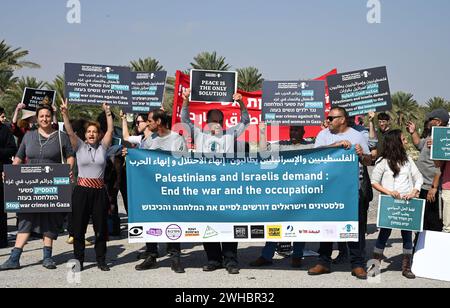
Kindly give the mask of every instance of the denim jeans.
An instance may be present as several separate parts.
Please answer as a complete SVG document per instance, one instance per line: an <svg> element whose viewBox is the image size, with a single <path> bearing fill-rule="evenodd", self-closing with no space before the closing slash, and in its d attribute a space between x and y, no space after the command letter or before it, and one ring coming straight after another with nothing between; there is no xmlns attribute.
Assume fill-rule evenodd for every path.
<svg viewBox="0 0 450 308"><path fill-rule="evenodd" d="M262 251L262 257L267 260L270 261L272 260L276 250L277 244L276 242L266 242L265 246ZM293 252L292 257L297 257L302 258L303 256L303 251L305 247L305 243L303 242L294 242L293 247Z"/></svg>
<svg viewBox="0 0 450 308"><path fill-rule="evenodd" d="M375 247L379 250L382 251L385 249L387 242L392 232L392 230L391 229L387 229L381 228L378 237ZM412 238L413 232L409 231L406 231L402 230L401 233L403 241L403 245L404 253L411 254L412 254L413 246L413 242Z"/></svg>

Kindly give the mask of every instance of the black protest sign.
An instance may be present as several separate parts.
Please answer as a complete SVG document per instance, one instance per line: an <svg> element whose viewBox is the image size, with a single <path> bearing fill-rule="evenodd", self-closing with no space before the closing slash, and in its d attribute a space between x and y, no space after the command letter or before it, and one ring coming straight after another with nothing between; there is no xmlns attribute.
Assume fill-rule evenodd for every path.
<svg viewBox="0 0 450 308"><path fill-rule="evenodd" d="M233 102L233 96L237 91L237 72L212 71L200 70L191 70L190 78L191 92L190 101L199 102Z"/></svg>
<svg viewBox="0 0 450 308"><path fill-rule="evenodd" d="M327 80L329 89L329 94L332 107L341 107L346 109L351 116L363 115L373 111L376 112L387 111L392 109L391 97L386 67L377 67L363 70L328 76Z"/></svg>
<svg viewBox="0 0 450 308"><path fill-rule="evenodd" d="M155 72L131 72L131 104L128 108L124 108L124 111L134 113L146 113L154 109L161 108L163 103L164 93L167 75L167 71L159 71Z"/></svg>
<svg viewBox="0 0 450 308"><path fill-rule="evenodd" d="M71 104L90 105L101 105L105 103L112 105L125 107L129 106L131 99L130 82L131 84L131 71L129 67L82 64L65 63L65 95Z"/></svg>
<svg viewBox="0 0 450 308"><path fill-rule="evenodd" d="M71 212L71 204L72 188L69 175L70 169L69 165L65 164L41 164L37 165L5 165L4 168L5 177L4 182L4 191L5 211L9 212L28 213Z"/></svg>
<svg viewBox="0 0 450 308"><path fill-rule="evenodd" d="M324 121L325 113L325 81L309 80L311 81L263 81L262 110L263 121L269 124L277 124L291 126L319 126Z"/></svg>
<svg viewBox="0 0 450 308"><path fill-rule="evenodd" d="M39 104L47 104L51 106L55 102L56 92L56 91L51 90L35 89L26 87L24 90L22 98L22 103L26 106L24 109L32 111L35 111Z"/></svg>

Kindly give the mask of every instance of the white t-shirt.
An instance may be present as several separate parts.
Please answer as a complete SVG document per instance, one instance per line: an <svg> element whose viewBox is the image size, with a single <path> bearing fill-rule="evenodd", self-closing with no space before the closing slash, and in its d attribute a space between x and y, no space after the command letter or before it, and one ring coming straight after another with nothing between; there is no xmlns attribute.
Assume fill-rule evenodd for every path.
<svg viewBox="0 0 450 308"><path fill-rule="evenodd" d="M178 134L172 131L171 133L163 137L157 136L154 138L148 138L144 143L142 147L143 149L154 150L158 150L176 152L186 152L187 148L186 143L183 137Z"/></svg>
<svg viewBox="0 0 450 308"><path fill-rule="evenodd" d="M348 130L341 134L335 134L331 133L329 129L322 130L317 137L315 143L314 147L316 148L329 146L338 142L345 141L349 141L354 146L358 144L362 147L364 154L368 155L370 152L367 140L365 139L363 134L357 131L352 128L348 128Z"/></svg>
<svg viewBox="0 0 450 308"><path fill-rule="evenodd" d="M359 132L352 128L348 128L346 132L339 134L335 134L331 133L329 129L322 130L317 137L315 143L314 147L316 148L330 146L336 143L343 141L349 141L355 147L358 143L362 148L364 154L369 155L371 154L367 141L363 134ZM363 178L363 166L360 162L359 167L359 176L360 182Z"/></svg>
<svg viewBox="0 0 450 308"><path fill-rule="evenodd" d="M372 174L372 184L379 184L383 187L391 191L395 191L399 192L402 196L411 193L414 188L420 191L423 183L423 177L419 170L412 159L408 156L408 161L405 165L400 167L400 172L394 179L394 173L390 167L386 159L380 159L376 164Z"/></svg>

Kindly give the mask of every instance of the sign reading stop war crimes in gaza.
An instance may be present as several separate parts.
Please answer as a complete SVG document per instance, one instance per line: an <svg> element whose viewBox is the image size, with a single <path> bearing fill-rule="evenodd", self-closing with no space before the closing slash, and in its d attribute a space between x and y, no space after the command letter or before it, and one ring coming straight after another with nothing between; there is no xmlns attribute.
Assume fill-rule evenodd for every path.
<svg viewBox="0 0 450 308"><path fill-rule="evenodd" d="M214 71L198 70L191 70L190 78L191 92L190 101L195 102L233 102L233 96L237 91L237 72Z"/></svg>
<svg viewBox="0 0 450 308"><path fill-rule="evenodd" d="M325 81L263 81L262 109L263 118L266 123L273 124L303 126L320 126L324 119L325 113Z"/></svg>
<svg viewBox="0 0 450 308"><path fill-rule="evenodd" d="M70 169L69 165L65 164L43 164L39 165L4 165L5 176L4 185L4 190L5 212L31 213L62 212L71 212L71 204L72 188L69 175Z"/></svg>
<svg viewBox="0 0 450 308"><path fill-rule="evenodd" d="M41 104L46 104L51 105L55 102L56 91L51 90L35 89L26 87L24 90L22 99L22 103L26 105L25 110L35 111L38 105Z"/></svg>
<svg viewBox="0 0 450 308"><path fill-rule="evenodd" d="M370 112L378 112L391 110L392 107L390 91L386 67L375 68L334 75L327 77L330 101L333 107L340 107L344 108L348 111L350 116L364 115Z"/></svg>
<svg viewBox="0 0 450 308"><path fill-rule="evenodd" d="M179 158L173 157L170 153L130 149L127 158L127 174L129 209L129 239L131 243L146 242L261 242L269 241L342 242L354 242L358 240L358 158L354 149L350 150L329 148L300 151L294 151L268 157L220 158L197 157L195 153Z"/></svg>
<svg viewBox="0 0 450 308"><path fill-rule="evenodd" d="M130 68L126 67L98 65L83 64L65 63L65 95L71 104L92 105L101 105L105 103L112 105L125 107L129 106L131 99L130 82L131 84L131 73Z"/></svg>
<svg viewBox="0 0 450 308"><path fill-rule="evenodd" d="M162 107L167 74L167 72L163 71L159 71L157 72L131 72L131 97L132 101L130 107L124 109L135 113L148 112L154 109Z"/></svg>

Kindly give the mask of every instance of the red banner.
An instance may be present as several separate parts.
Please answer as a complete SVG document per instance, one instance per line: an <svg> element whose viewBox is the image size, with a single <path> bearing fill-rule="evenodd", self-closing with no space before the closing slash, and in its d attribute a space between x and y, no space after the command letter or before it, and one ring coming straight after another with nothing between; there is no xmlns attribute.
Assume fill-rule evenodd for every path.
<svg viewBox="0 0 450 308"><path fill-rule="evenodd" d="M238 103L191 103L189 109L190 113L190 117L194 124L199 127L206 125L206 115L209 110L214 109L219 109L224 113L225 123L225 129L233 126L239 123L240 119L240 109ZM259 139L259 134L258 125L261 121L262 97L262 91L248 92L237 90L243 96L243 100L248 109L251 120L250 125L243 136L239 139L251 142L257 142ZM172 119L172 125L181 122L180 114L183 102L182 94L183 90L190 87L190 76L180 71L176 72L176 80L174 94L174 101ZM269 141L289 140L289 126L281 126L279 136L272 136L270 128L267 131ZM321 128L316 126L312 127L305 127L305 138L316 137ZM328 76L337 74L337 69L331 71L315 80L326 80ZM326 116L330 109L330 105L327 84L326 87Z"/></svg>

